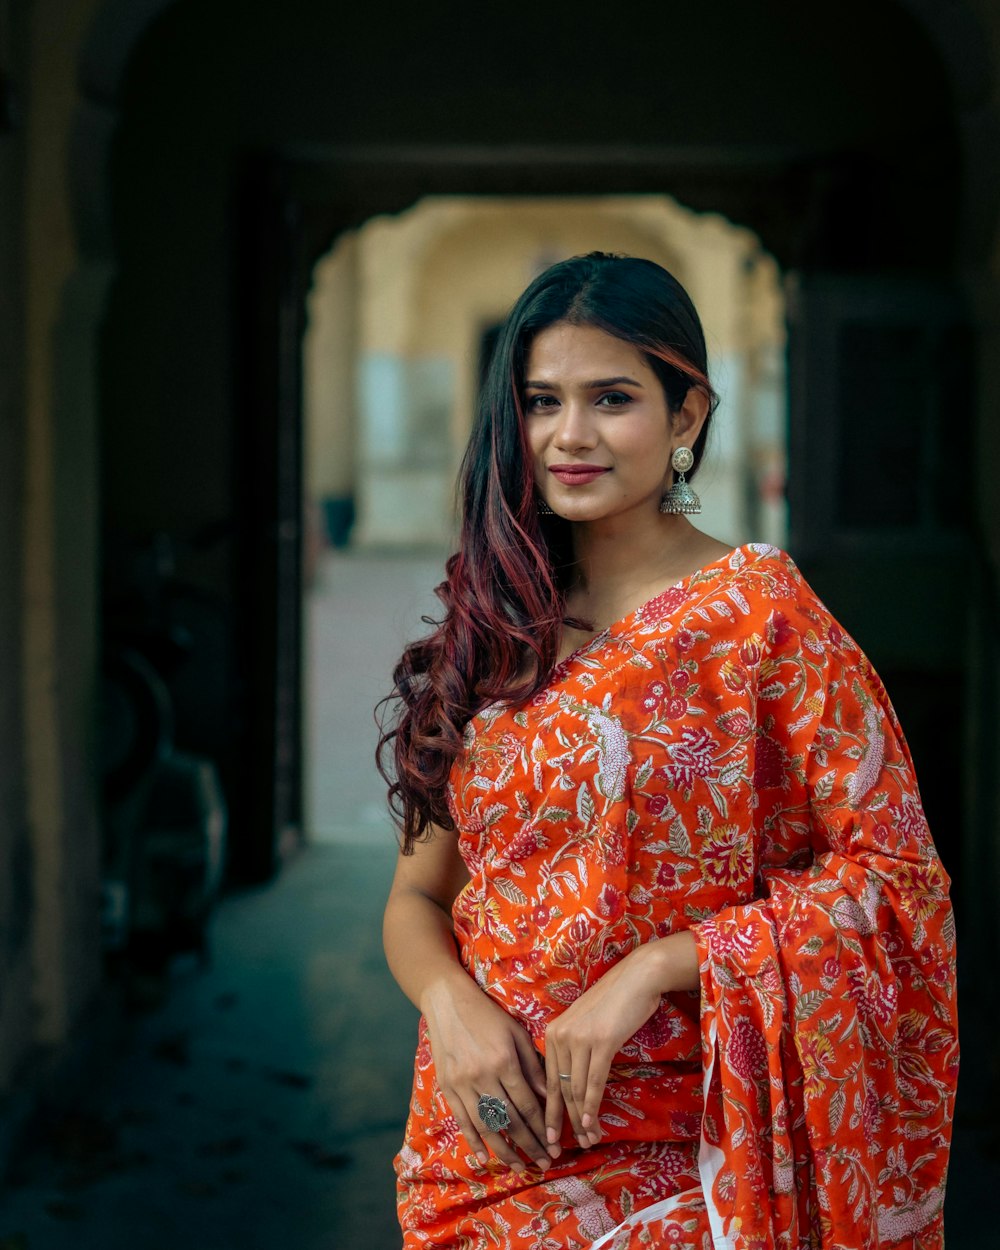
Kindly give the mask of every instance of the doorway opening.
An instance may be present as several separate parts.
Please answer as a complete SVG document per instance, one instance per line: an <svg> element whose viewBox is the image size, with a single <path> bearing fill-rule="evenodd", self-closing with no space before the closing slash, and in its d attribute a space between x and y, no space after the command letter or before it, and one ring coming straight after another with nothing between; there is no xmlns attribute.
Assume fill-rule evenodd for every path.
<svg viewBox="0 0 1000 1250"><path fill-rule="evenodd" d="M518 294L536 274L556 260L594 250L645 256L667 267L686 286L704 322L713 381L722 398L698 484L704 507L699 526L733 544L755 540L784 545L786 439L785 308L780 269L753 232L714 214L693 213L665 195L636 195L520 198L447 195L426 197L396 216L376 216L339 238L313 267L302 350L305 506L308 522L304 580L304 818L307 841L391 843L383 783L373 766L377 733L371 709L391 687L391 670L405 643L428 629L421 617L435 614L434 591L455 536L455 479L471 424L483 367L497 327Z"/></svg>

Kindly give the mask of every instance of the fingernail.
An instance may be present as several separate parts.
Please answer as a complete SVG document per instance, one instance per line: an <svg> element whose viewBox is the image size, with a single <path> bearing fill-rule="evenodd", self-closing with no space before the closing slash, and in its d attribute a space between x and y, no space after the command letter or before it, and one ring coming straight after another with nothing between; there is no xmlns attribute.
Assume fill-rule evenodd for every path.
<svg viewBox="0 0 1000 1250"><path fill-rule="evenodd" d="M535 1160L536 1166L543 1171L549 1167L551 1161L547 1156L543 1156Z"/></svg>
<svg viewBox="0 0 1000 1250"><path fill-rule="evenodd" d="M592 1121L591 1117L589 1113L585 1113L582 1118L581 1122L584 1128L589 1129L591 1125Z"/></svg>
<svg viewBox="0 0 1000 1250"><path fill-rule="evenodd" d="M598 1133L591 1131L588 1135L591 1144L596 1144L600 1141L600 1136Z"/></svg>
<svg viewBox="0 0 1000 1250"><path fill-rule="evenodd" d="M581 1148L587 1148L590 1144L589 1140L582 1134L577 1135L577 1140Z"/></svg>
<svg viewBox="0 0 1000 1250"><path fill-rule="evenodd" d="M555 1144L549 1146L549 1154L552 1159L557 1159L561 1153L561 1146Z"/></svg>
<svg viewBox="0 0 1000 1250"><path fill-rule="evenodd" d="M557 1143L558 1138L558 1134L555 1128L549 1127L547 1130L547 1141L551 1144Z"/></svg>
<svg viewBox="0 0 1000 1250"><path fill-rule="evenodd" d="M488 1162L488 1155L484 1152L477 1152L476 1156L481 1165L485 1166Z"/></svg>

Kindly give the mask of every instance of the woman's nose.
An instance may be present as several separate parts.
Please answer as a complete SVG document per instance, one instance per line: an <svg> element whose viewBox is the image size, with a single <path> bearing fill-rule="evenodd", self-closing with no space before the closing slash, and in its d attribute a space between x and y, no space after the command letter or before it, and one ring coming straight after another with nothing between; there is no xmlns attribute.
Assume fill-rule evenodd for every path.
<svg viewBox="0 0 1000 1250"><path fill-rule="evenodd" d="M563 407L555 436L556 445L564 450L594 446L596 439L596 428L588 413L586 405L570 402L566 402Z"/></svg>

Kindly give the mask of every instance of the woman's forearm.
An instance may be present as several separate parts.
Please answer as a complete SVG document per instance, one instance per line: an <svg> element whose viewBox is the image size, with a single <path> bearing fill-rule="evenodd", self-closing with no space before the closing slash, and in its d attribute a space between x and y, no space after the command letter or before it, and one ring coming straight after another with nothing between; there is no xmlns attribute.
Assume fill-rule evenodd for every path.
<svg viewBox="0 0 1000 1250"><path fill-rule="evenodd" d="M420 1011L425 1011L428 997L443 986L470 988L476 985L459 961L450 917L438 903L415 889L393 889L386 906L383 925L383 940L388 965L401 989Z"/></svg>

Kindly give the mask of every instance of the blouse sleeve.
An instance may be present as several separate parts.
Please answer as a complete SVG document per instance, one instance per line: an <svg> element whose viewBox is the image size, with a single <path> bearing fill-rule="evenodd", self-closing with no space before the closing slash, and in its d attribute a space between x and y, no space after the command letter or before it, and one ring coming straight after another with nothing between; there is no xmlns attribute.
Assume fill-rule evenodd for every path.
<svg viewBox="0 0 1000 1250"><path fill-rule="evenodd" d="M754 836L762 848L755 901L726 909L694 927L700 957L705 1099L700 1163L717 1250L784 1245L867 1250L889 1245L938 1248L958 1059L953 924L947 879L928 832L907 747L884 688L865 657L815 600L769 616L757 674L754 779Z"/></svg>

